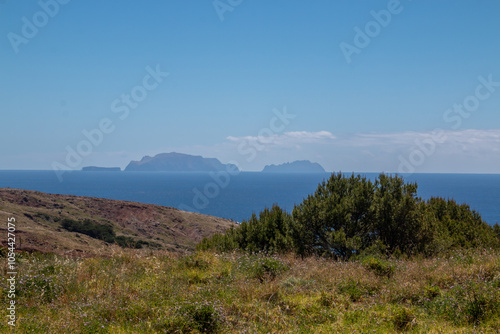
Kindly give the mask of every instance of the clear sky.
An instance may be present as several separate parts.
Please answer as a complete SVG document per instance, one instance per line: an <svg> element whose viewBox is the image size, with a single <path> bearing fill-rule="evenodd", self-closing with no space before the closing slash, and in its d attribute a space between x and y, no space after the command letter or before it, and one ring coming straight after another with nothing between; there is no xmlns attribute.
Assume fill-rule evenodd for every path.
<svg viewBox="0 0 500 334"><path fill-rule="evenodd" d="M0 133L0 169L26 169L79 168L89 165L125 167L130 160L140 160L143 156L172 151L219 158L223 162L236 162L244 170L260 170L267 164L306 159L321 163L327 170L379 172L449 172L500 173L500 2L495 0L450 2L425 0L377 1L232 0L202 1L169 0L161 1L50 0L32 1L0 0L0 106L2 125Z"/></svg>

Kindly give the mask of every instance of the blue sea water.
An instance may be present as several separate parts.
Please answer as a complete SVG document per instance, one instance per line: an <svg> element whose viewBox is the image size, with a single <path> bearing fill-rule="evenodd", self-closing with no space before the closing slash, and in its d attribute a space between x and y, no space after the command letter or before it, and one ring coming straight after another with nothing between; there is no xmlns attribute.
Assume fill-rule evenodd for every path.
<svg viewBox="0 0 500 334"><path fill-rule="evenodd" d="M243 172L228 179L221 178L217 181L207 173L132 172L90 172L74 171L65 173L61 183L53 171L12 171L2 170L0 174L0 187L6 187L39 191L57 194L66 194L132 201L169 206L235 220L240 222L250 217L253 212L258 213L265 207L269 207L276 203L290 212L296 204L315 191L320 182L330 177L331 173L319 174L271 174L251 172ZM418 196L425 199L435 196L454 199L460 203L467 203L475 210L480 213L483 219L490 224L500 221L500 174L417 174L403 175L406 181L418 182ZM374 173L360 173L373 180L379 175Z"/></svg>

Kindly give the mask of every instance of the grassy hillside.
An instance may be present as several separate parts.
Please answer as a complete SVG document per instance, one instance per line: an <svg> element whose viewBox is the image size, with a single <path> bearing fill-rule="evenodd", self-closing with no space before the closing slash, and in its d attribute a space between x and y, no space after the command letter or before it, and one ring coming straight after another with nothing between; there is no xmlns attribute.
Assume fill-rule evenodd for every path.
<svg viewBox="0 0 500 334"><path fill-rule="evenodd" d="M121 249L112 245L113 256L85 258L33 253L20 254L18 259L17 308L17 333L305 333L498 333L500 329L500 254L492 250L455 252L441 258L404 260L380 260L370 257L362 261L341 262L328 259L312 257L301 259L291 255L269 256L234 253L220 254L202 251L189 256L163 251ZM0 332L8 332L6 307L0 309ZM0 296L6 297L7 283L1 280Z"/></svg>
<svg viewBox="0 0 500 334"><path fill-rule="evenodd" d="M5 246L7 235L7 219L13 216L16 220L17 249L47 252L79 254L107 254L109 246L114 243L131 244L177 251L193 250L196 244L203 238L225 230L234 225L231 221L209 216L181 211L173 208L131 202L85 197L49 194L33 191L10 189L0 189L0 223L0 244ZM100 234L80 228L71 228L81 224L100 229L105 229L115 234L113 238L98 238Z"/></svg>

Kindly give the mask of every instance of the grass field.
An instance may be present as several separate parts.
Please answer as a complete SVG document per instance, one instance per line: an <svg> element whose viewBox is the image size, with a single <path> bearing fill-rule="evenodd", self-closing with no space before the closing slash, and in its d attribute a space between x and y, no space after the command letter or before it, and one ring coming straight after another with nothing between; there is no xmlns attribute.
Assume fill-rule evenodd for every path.
<svg viewBox="0 0 500 334"><path fill-rule="evenodd" d="M35 333L356 333L500 333L500 253L489 250L457 252L438 259L384 260L369 258L355 262L339 262L315 258L298 258L294 256L274 256L201 252L183 256L161 251L139 250L123 250L116 247L115 254L107 257L77 258L38 253L17 255L18 270L16 285L16 327L11 329L7 322L8 288L6 280L2 280L0 291L5 306L1 310L0 332ZM2 265L2 277L6 277L6 265Z"/></svg>

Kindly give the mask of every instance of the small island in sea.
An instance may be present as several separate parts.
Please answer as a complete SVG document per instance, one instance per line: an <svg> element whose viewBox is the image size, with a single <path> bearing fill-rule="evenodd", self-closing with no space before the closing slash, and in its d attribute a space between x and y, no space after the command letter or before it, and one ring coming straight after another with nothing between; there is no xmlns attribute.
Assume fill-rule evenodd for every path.
<svg viewBox="0 0 500 334"><path fill-rule="evenodd" d="M103 167L91 166L87 166L82 168L82 171L99 171L116 172L120 172L122 168L118 167Z"/></svg>
<svg viewBox="0 0 500 334"><path fill-rule="evenodd" d="M231 170L232 171L239 171L235 164L224 164L215 158L205 158L201 156L195 156L186 154L171 152L173 153L164 153L158 154L154 157L146 156L139 161L131 161L125 169L125 171L157 171L180 172L210 172Z"/></svg>
<svg viewBox="0 0 500 334"><path fill-rule="evenodd" d="M314 163L308 160L302 160L300 161L288 162L283 164L277 165L269 165L265 166L262 172L269 173L326 173L325 169L318 163Z"/></svg>

